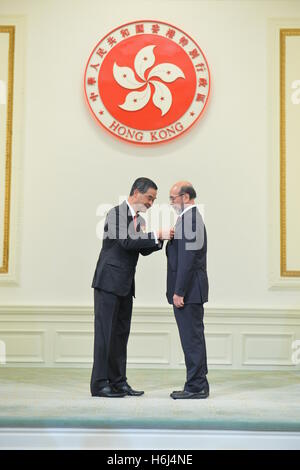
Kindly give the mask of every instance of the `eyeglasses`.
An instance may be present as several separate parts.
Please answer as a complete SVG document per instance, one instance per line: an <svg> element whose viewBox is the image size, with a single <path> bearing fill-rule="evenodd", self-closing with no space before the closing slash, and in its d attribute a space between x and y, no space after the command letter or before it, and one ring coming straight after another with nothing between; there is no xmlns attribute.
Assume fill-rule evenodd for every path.
<svg viewBox="0 0 300 470"><path fill-rule="evenodd" d="M186 193L180 193L175 196L170 196L169 198L170 202L174 202L176 198L185 194Z"/></svg>

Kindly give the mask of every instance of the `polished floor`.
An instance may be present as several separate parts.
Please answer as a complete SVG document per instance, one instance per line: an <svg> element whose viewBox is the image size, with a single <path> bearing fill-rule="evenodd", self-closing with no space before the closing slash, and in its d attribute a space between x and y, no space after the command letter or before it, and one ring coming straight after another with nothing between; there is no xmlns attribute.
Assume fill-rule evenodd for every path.
<svg viewBox="0 0 300 470"><path fill-rule="evenodd" d="M173 390L181 389L185 378L185 370L128 370L128 381L134 388L145 390L145 395L138 397L129 397L114 399L91 397L89 391L90 370L86 368L16 368L0 366L0 427L21 427L104 428L115 429L120 428L212 430L281 431L300 432L300 371L258 371L210 370L208 377L210 384L210 397L205 400L172 400L169 395Z"/></svg>

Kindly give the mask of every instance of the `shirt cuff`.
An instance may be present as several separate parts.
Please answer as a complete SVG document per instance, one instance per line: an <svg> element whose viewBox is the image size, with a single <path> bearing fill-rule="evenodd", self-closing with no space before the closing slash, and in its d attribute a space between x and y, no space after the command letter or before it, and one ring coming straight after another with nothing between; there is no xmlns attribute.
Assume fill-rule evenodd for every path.
<svg viewBox="0 0 300 470"><path fill-rule="evenodd" d="M159 241L157 237L156 232L153 232L155 240L155 243L158 244L159 244Z"/></svg>

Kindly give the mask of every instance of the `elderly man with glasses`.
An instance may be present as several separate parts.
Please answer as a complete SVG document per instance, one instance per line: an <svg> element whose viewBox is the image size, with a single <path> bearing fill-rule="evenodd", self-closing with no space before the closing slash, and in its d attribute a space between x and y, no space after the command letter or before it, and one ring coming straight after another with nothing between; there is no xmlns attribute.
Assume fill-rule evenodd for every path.
<svg viewBox="0 0 300 470"><path fill-rule="evenodd" d="M184 389L180 391L173 391L170 396L174 399L200 399L209 397L209 386L206 376L208 371L203 319L204 313L203 304L208 301L208 281L206 268L207 239L205 226L201 215L195 203L196 193L191 183L184 181L180 181L172 186L170 193L170 204L179 216L175 226L174 238L167 243L166 252L168 260L167 271L167 301L172 304L184 354L187 373Z"/></svg>

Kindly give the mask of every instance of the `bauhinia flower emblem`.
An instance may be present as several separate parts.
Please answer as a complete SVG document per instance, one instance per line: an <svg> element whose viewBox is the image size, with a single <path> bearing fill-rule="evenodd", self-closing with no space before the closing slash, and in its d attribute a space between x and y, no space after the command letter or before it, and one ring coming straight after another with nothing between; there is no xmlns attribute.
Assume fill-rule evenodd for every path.
<svg viewBox="0 0 300 470"><path fill-rule="evenodd" d="M150 83L154 88L154 92L152 98L153 104L160 109L163 117L168 112L172 104L172 95L169 87L160 81L153 80L153 77L158 77L164 82L169 83L173 82L179 78L186 78L183 72L177 65L170 63L162 63L153 67L148 74L147 78L145 78L145 72L155 64L155 56L153 51L156 45L150 45L141 49L136 55L134 62L134 68L137 75L142 81L137 80L134 71L129 67L119 67L115 61L113 68L113 75L118 84L124 88L131 90L137 90L145 87L143 90L130 92L127 95L124 103L119 105L120 108L127 111L136 111L145 107L148 103L152 94L152 89Z"/></svg>

